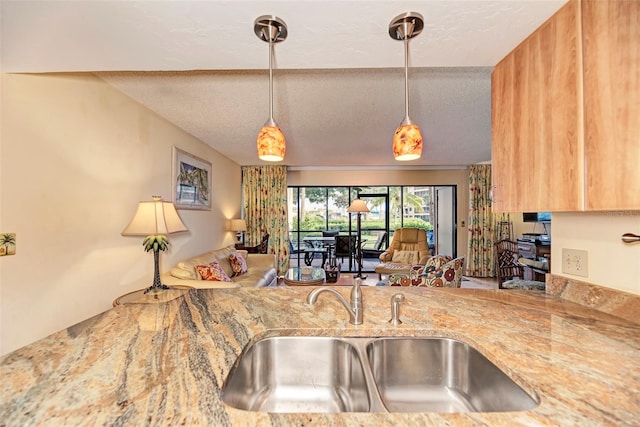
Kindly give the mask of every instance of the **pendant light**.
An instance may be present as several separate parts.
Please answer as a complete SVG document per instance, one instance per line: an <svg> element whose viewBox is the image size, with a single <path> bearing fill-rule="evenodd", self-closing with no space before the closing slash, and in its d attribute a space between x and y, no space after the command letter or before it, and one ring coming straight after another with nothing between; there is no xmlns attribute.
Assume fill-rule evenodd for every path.
<svg viewBox="0 0 640 427"><path fill-rule="evenodd" d="M393 140L393 150L394 158L399 161L403 161L414 160L420 158L422 151L422 138L419 127L410 120L409 115L408 65L408 55L409 57L408 43L410 39L420 34L424 25L423 16L416 12L409 12L396 16L389 25L389 34L392 39L404 42L405 62L405 118L395 132Z"/></svg>
<svg viewBox="0 0 640 427"><path fill-rule="evenodd" d="M262 160L274 162L283 160L285 155L286 147L285 137L273 117L273 70L272 65L274 44L285 40L288 34L286 25L284 21L276 16L268 15L264 15L257 18L254 23L254 31L257 37L264 41L269 43L269 117L264 126L259 132L257 140L258 157Z"/></svg>

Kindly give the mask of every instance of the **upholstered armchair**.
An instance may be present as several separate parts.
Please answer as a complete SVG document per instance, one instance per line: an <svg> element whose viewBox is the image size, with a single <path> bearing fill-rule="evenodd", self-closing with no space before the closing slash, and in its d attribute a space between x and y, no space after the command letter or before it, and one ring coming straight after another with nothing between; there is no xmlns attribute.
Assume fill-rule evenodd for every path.
<svg viewBox="0 0 640 427"><path fill-rule="evenodd" d="M375 272L378 273L380 279L382 279L382 274L409 274L412 266L418 264L425 265L430 256L427 239L426 230L418 228L400 228L395 230L392 241L388 249L383 252L379 257L381 264L375 267Z"/></svg>
<svg viewBox="0 0 640 427"><path fill-rule="evenodd" d="M377 238L372 247L365 247L364 244L361 248L362 256L364 258L379 258L381 254L386 250L382 248L384 244L385 246L387 233L388 232L384 231L379 233Z"/></svg>
<svg viewBox="0 0 640 427"><path fill-rule="evenodd" d="M392 274L389 278L389 286L412 286L435 287L449 287L460 288L464 269L464 256L453 259L448 256L435 255L428 260L425 266L416 265L412 267L409 274Z"/></svg>

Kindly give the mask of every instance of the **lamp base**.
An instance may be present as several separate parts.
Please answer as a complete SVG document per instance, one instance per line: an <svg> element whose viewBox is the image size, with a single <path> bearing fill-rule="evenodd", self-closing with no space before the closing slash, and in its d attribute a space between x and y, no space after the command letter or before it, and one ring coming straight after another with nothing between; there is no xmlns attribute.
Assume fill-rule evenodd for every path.
<svg viewBox="0 0 640 427"><path fill-rule="evenodd" d="M240 232L236 233L236 244L244 246L244 233Z"/></svg>
<svg viewBox="0 0 640 427"><path fill-rule="evenodd" d="M154 255L154 278L153 282L151 286L145 290L144 294L152 291L161 290L166 290L171 289L166 285L162 284L160 277L159 270L159 246L153 247Z"/></svg>
<svg viewBox="0 0 640 427"><path fill-rule="evenodd" d="M162 284L158 285L154 284L152 285L144 291L144 294L146 294L153 291L166 290L170 289L170 287L166 285Z"/></svg>

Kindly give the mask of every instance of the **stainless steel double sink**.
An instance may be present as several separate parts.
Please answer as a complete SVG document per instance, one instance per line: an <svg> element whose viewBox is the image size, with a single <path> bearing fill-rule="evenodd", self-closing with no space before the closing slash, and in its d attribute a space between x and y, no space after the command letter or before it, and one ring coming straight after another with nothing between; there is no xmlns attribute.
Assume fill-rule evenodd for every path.
<svg viewBox="0 0 640 427"><path fill-rule="evenodd" d="M287 336L261 339L246 349L239 359L223 386L222 399L229 406L250 411L281 413L389 412L498 412L531 410L539 404L538 398L530 395L476 349L463 342L449 338L361 337L327 337Z"/></svg>

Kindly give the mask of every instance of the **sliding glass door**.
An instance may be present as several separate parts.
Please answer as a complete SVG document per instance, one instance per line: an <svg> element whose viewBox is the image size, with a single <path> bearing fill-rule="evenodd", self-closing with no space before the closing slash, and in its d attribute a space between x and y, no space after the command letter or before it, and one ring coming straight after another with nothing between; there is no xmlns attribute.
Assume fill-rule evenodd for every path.
<svg viewBox="0 0 640 427"><path fill-rule="evenodd" d="M452 204L454 204L455 196L455 188L447 185L442 187L435 187L436 196L435 199L435 240L434 244L438 251L437 253L446 254L452 254L456 253L457 232L456 223L456 211L451 209Z"/></svg>
<svg viewBox="0 0 640 427"><path fill-rule="evenodd" d="M361 215L361 234L363 241L363 272L371 272L379 262L377 249L385 250L392 240L394 231L402 227L413 227L425 229L432 253L456 256L456 186L397 186L337 187L307 186L307 187L288 187L288 208L291 245L291 266L295 267L310 263L318 268L322 261L322 251L309 246L309 238L335 234L356 236L357 232L357 215L348 213L347 209L352 201L359 197L365 201L371 212ZM357 261L353 256L341 258L343 272L357 272Z"/></svg>

